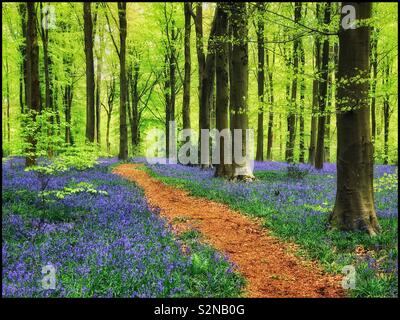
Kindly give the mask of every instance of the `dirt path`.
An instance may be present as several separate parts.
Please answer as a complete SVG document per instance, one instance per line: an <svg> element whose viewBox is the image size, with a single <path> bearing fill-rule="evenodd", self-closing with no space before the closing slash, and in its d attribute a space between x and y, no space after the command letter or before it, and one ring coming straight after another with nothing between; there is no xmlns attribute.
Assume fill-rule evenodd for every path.
<svg viewBox="0 0 400 320"><path fill-rule="evenodd" d="M334 276L323 273L316 262L304 261L292 254L296 249L296 245L286 243L268 234L268 230L262 227L258 221L230 209L225 205L204 199L191 196L185 191L164 184L148 175L145 171L137 169L137 164L124 164L115 168L113 172L137 183L144 191L150 206L161 208L160 214L167 218L177 232L193 228L201 232L205 242L210 244L216 249L228 254L230 260L238 265L240 273L247 279L246 296L251 297L340 297L345 295L341 287L341 276Z"/></svg>

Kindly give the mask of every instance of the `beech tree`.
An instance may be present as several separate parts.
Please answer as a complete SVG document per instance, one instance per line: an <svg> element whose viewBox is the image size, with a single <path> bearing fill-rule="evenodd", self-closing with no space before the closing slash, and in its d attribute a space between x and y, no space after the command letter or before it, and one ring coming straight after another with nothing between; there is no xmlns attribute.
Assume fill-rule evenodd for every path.
<svg viewBox="0 0 400 320"><path fill-rule="evenodd" d="M26 7L27 7L26 44L27 45L26 52L26 61L27 67L26 82L27 104L30 120L35 124L36 116L40 111L40 97L39 74L39 52L37 32L37 19L35 3L27 2ZM35 154L36 150L37 138L34 131L28 132L27 140L28 144L26 160L26 166L31 166L36 164L36 156Z"/></svg>
<svg viewBox="0 0 400 320"><path fill-rule="evenodd" d="M119 52L120 66L120 105L119 114L120 120L120 136L119 153L118 157L122 160L127 160L128 156L128 141L127 124L126 117L127 109L126 105L127 97L126 65L126 43L127 31L126 8L126 2L118 2L119 31L120 33L120 48Z"/></svg>
<svg viewBox="0 0 400 320"><path fill-rule="evenodd" d="M326 103L327 91L329 72L328 66L329 62L329 40L326 36L323 42L321 64L321 68L320 81L318 86L319 88L319 104L318 102L319 110L317 140L316 146L315 165L316 169L323 169L325 147L324 146L325 135L326 113ZM327 2L324 9L324 24L325 28L329 25L331 18L331 4Z"/></svg>
<svg viewBox="0 0 400 320"><path fill-rule="evenodd" d="M220 132L229 130L229 62L228 57L229 53L228 40L228 20L229 8L226 3L217 3L216 22L216 43L215 47L216 51L216 129ZM232 166L225 157L225 153L227 152L231 154L232 151L230 146L231 140L230 136L219 137L218 145L219 142L219 164L216 165L215 176L231 178L232 173Z"/></svg>
<svg viewBox="0 0 400 320"><path fill-rule="evenodd" d="M257 28L258 60L257 81L258 79L258 101L259 99L257 130L257 142L256 161L263 161L264 157L264 85L265 80L264 63L265 59L264 38L264 18L263 13L264 3L257 3Z"/></svg>
<svg viewBox="0 0 400 320"><path fill-rule="evenodd" d="M371 3L345 3L341 6L350 5L354 6L356 14L356 27L345 29L340 24L339 41L339 62L338 71L339 85L337 93L337 138L338 142L337 161L337 191L335 205L330 218L331 227L343 230L358 230L367 232L371 235L378 233L380 229L377 218L374 205L373 176L373 147L371 137L369 97L368 93L369 89L370 27L365 21L371 17ZM342 13L341 19L346 15Z"/></svg>
<svg viewBox="0 0 400 320"><path fill-rule="evenodd" d="M93 25L91 9L91 2L83 2L84 24L84 40L85 46L86 68L86 138L88 142L94 142L95 136L95 100L94 91L95 87L94 74L93 44Z"/></svg>
<svg viewBox="0 0 400 320"><path fill-rule="evenodd" d="M183 123L183 129L188 129L191 127L190 118L190 94L191 72L191 52L190 48L191 28L191 16L192 6L190 2L185 2L184 5L185 32L184 35L184 55L185 59L184 72L183 95L182 115Z"/></svg>
<svg viewBox="0 0 400 320"><path fill-rule="evenodd" d="M232 63L231 84L231 106L232 118L231 129L241 129L241 144L242 154L245 160L240 162L233 156L233 170L232 179L243 180L251 180L254 178L251 166L246 156L248 156L248 145L246 142L246 129L248 129L248 40L248 27L246 3L236 2L231 4L232 40L232 54L231 59ZM233 145L237 147L239 143L233 135Z"/></svg>

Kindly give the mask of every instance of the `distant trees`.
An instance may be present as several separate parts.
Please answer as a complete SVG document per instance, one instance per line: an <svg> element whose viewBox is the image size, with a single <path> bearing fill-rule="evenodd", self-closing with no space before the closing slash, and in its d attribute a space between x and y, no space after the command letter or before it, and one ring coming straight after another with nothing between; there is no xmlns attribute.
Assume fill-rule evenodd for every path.
<svg viewBox="0 0 400 320"><path fill-rule="evenodd" d="M176 120L177 132L191 127L196 118L199 129L228 128L234 130L238 120L256 129L256 160L268 159L307 162L319 168L336 156L335 126L338 80L337 14L339 4L322 3L310 4L296 3L292 5L251 3L244 6L247 20L251 21L246 31L235 22L240 21L237 6L229 6L227 17L224 6L211 3L186 2L178 4L165 3L144 5L135 3L124 6L104 3L67 5L56 3L56 29L47 29L48 5L39 2L35 7L37 18L37 44L40 48L38 67L40 84L38 108L42 125L36 136L39 140L38 151L52 137L60 136L61 131L66 146L87 141L112 152L118 149L122 158L127 157L128 145L132 145L132 155L145 151L142 136L149 128L163 126L168 133L170 120ZM385 163L395 161L391 146L396 140L394 121L396 121L395 79L396 75L394 40L389 31L393 26L381 21L375 23L371 30L369 58L369 100L371 116L371 130L376 160ZM26 3L9 4L3 7L5 41L12 40L14 45L6 44L7 58L3 59L3 108L4 112L3 137L7 142L4 148L6 155L16 138L16 146L12 152L24 149L19 138L20 128L13 125L17 118L32 109L28 104L28 12ZM113 104L120 103L118 118L106 125L109 94L113 90ZM383 5L373 4L376 15L390 14ZM207 167L211 165L209 148L203 156ZM108 142L100 143L100 134L108 131ZM128 34L127 13L133 20L129 27L136 31ZM137 32L142 25L152 27L146 32ZM243 95L238 107L238 92L248 93ZM141 15L141 9L149 9L149 15ZM240 55L245 63L240 66L237 61ZM119 69L116 63L120 64L121 74L110 69ZM246 62L250 78L245 78ZM227 24L221 26L218 16ZM224 92L229 95L226 106ZM195 117L193 113L198 108L200 113ZM104 116L104 127L100 123ZM244 54L246 43L248 52ZM26 134L22 140L27 142ZM193 90L198 83L198 90Z"/></svg>
<svg viewBox="0 0 400 320"><path fill-rule="evenodd" d="M380 229L376 215L374 204L373 183L373 147L371 137L369 97L369 74L370 26L362 24L365 20L371 18L371 3L351 3L356 9L357 25L355 29L345 29L341 26L339 37L339 68L338 72L339 84L337 95L337 132L338 136L337 165L337 191L335 205L330 218L330 223L333 228L344 230L360 230L365 231L374 236ZM343 7L350 3L342 3Z"/></svg>

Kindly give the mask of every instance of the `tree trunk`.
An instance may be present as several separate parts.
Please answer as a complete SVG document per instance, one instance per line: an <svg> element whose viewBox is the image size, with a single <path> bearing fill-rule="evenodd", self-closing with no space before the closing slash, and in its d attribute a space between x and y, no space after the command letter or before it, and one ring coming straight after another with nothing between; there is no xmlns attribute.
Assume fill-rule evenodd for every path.
<svg viewBox="0 0 400 320"><path fill-rule="evenodd" d="M129 82L131 89L131 108L128 112L130 120L131 130L131 137L132 147L136 150L139 144L139 125L138 108L139 100L138 85L140 66L138 62L135 62L133 69L133 76L131 71L128 74Z"/></svg>
<svg viewBox="0 0 400 320"><path fill-rule="evenodd" d="M318 35L315 40L314 55L315 55L314 70L314 75L312 93L313 91L312 106L311 122L310 141L309 152L308 163L314 166L315 164L316 142L317 136L317 123L318 119L317 115L318 111L319 95L319 87L320 65L320 59L321 55L320 48L320 41ZM317 2L317 7L316 14L318 20L319 12L319 5Z"/></svg>
<svg viewBox="0 0 400 320"><path fill-rule="evenodd" d="M317 142L315 160L315 169L322 169L324 161L324 146L325 128L326 120L325 109L327 92L328 78L329 72L328 68L329 60L329 40L326 38L323 43L322 53L321 70L321 78L319 84L319 114L318 123ZM331 3L327 2L325 5L324 16L324 24L326 28L329 24L330 20Z"/></svg>
<svg viewBox="0 0 400 320"><path fill-rule="evenodd" d="M247 15L246 3L238 2L230 4L231 10L231 15L233 42L232 47L232 85L231 89L232 95L232 130L240 129L241 133L241 143L236 139L235 134L233 138L234 152L236 147L243 157L243 161L233 158L233 174L232 179L237 180L250 180L254 179L249 159L248 146L246 139L246 132L248 128L248 38Z"/></svg>
<svg viewBox="0 0 400 320"><path fill-rule="evenodd" d="M190 13L191 7L191 2L185 2L184 5L185 30L184 41L184 55L185 59L184 72L183 95L182 120L183 118L183 129L188 129L191 127L190 120L190 93L191 71L191 64L190 47L191 25L191 17Z"/></svg>
<svg viewBox="0 0 400 320"><path fill-rule="evenodd" d="M372 136L372 140L375 145L376 138L376 90L377 84L378 62L378 41L379 29L373 28L372 32L371 47L371 60L370 58L371 64L372 75L371 88L371 116Z"/></svg>
<svg viewBox="0 0 400 320"><path fill-rule="evenodd" d="M257 138L257 142L256 161L264 161L264 97L264 82L265 78L264 71L264 57L265 53L264 44L264 19L263 14L264 10L264 3L257 3L257 13L258 17L257 26L257 32L258 54L258 70L257 74L258 86L258 101L259 105L258 110L258 115Z"/></svg>
<svg viewBox="0 0 400 320"><path fill-rule="evenodd" d="M23 40L20 46L19 45L19 50L21 54L20 76L19 87L19 94L20 106L21 114L23 114L25 110L24 106L26 105L27 101L27 75L26 46L27 46L26 42L27 32L26 11L27 11L25 2L21 2L18 6L19 13L21 17L22 36Z"/></svg>
<svg viewBox="0 0 400 320"><path fill-rule="evenodd" d="M171 121L171 108L170 87L170 73L168 70L169 62L169 58L167 54L165 55L164 76L164 86L165 108L165 114L166 140L166 158L169 159L170 155L169 151L170 139L170 132L169 121Z"/></svg>
<svg viewBox="0 0 400 320"><path fill-rule="evenodd" d="M45 107L46 111L53 111L53 103L51 78L50 74L51 66L51 60L49 56L49 52L48 48L49 44L48 25L48 16L43 16L42 3L40 1L41 21L42 21L41 26L41 34L43 50L43 61L45 80ZM52 113L50 116L50 126L47 133L50 139L55 133L54 130L54 117ZM50 144L47 151L48 157L52 157L54 152Z"/></svg>
<svg viewBox="0 0 400 320"><path fill-rule="evenodd" d="M305 98L305 78L304 74L305 66L305 54L302 42L300 39L300 49L299 47L300 55L300 90L300 113L299 136L299 161L300 163L304 163L305 159L305 155L304 132L304 120Z"/></svg>
<svg viewBox="0 0 400 320"><path fill-rule="evenodd" d="M228 118L229 88L229 64L228 57L229 53L228 42L228 8L226 4L222 3L217 3L217 13L216 36L218 40L216 44L216 128L220 134L223 130L229 132L229 136L228 139L219 137L219 141L216 141L217 146L219 142L219 163L216 165L215 176L230 178L232 174L232 168L231 161L227 161L230 159L225 159L225 150L231 154L231 144Z"/></svg>
<svg viewBox="0 0 400 320"><path fill-rule="evenodd" d="M199 130L199 151L207 152L205 154L201 154L202 163L202 167L210 167L209 158L209 150L202 150L201 145L201 129L210 130L210 108L214 86L215 76L215 54L214 41L216 22L216 13L215 15L212 24L208 41L207 50L208 50L205 62L201 88L200 104L199 109L200 109Z"/></svg>
<svg viewBox="0 0 400 320"><path fill-rule="evenodd" d="M203 33L202 10L202 2L198 2L196 6L196 14L194 19L196 36L196 47L198 62L198 79L199 85L198 83L199 106L199 126L201 127L200 118L201 120L201 111L200 107L201 103L202 81L205 68L205 58L203 38Z"/></svg>
<svg viewBox="0 0 400 320"><path fill-rule="evenodd" d="M100 147L101 143L101 83L102 79L101 77L102 71L103 49L103 32L102 25L98 24L99 29L98 31L99 43L99 47L96 51L97 66L96 75L96 89L95 112L95 124L96 142Z"/></svg>
<svg viewBox="0 0 400 320"><path fill-rule="evenodd" d="M362 25L352 29L340 29L339 36L339 65L338 76L340 85L337 92L338 101L337 106L338 110L337 119L338 148L337 155L337 190L335 206L329 220L332 228L348 231L362 230L367 232L371 235L375 235L380 230L374 207L373 180L373 148L371 140L369 100L368 92L369 88L369 54L370 46L369 42L370 30L368 26ZM357 22L362 24L364 19L369 19L371 15L371 3L351 3L356 8ZM342 3L343 7L349 3ZM346 13L341 16L342 20Z"/></svg>
<svg viewBox="0 0 400 320"><path fill-rule="evenodd" d="M120 111L120 134L119 155L119 159L123 160L127 160L128 156L128 136L127 132L126 109L126 97L127 93L126 72L126 40L127 32L126 9L126 2L118 2L119 29L120 33Z"/></svg>
<svg viewBox="0 0 400 320"><path fill-rule="evenodd" d="M106 131L106 144L107 152L110 153L110 143L109 139L110 129L111 118L112 116L113 104L115 93L115 81L113 77L112 79L109 86L107 86L107 107L108 108L104 107L106 111L107 116Z"/></svg>
<svg viewBox="0 0 400 320"><path fill-rule="evenodd" d="M389 95L388 91L389 87L390 67L389 60L387 57L386 61L387 60L384 67L384 75L383 79L385 87L386 87L386 91L384 95L384 99L383 103L384 107L384 114L383 112L384 118L384 159L383 164L387 165L389 161L389 134L390 112Z"/></svg>
<svg viewBox="0 0 400 320"><path fill-rule="evenodd" d="M177 63L175 44L176 38L175 31L176 33L175 26L175 20L172 20L171 35L171 39L173 43L170 49L170 56L169 63L170 85L170 121L175 121L175 111L176 91L176 61Z"/></svg>
<svg viewBox="0 0 400 320"><path fill-rule="evenodd" d="M7 55L5 58L5 63L6 83L6 101L7 99L6 108L6 117L7 131L7 135L8 151L10 154L11 145L10 143L11 141L10 119L10 86L9 81L10 73Z"/></svg>
<svg viewBox="0 0 400 320"><path fill-rule="evenodd" d="M72 102L73 94L72 85L68 84L66 84L64 90L64 101L65 119L66 123L65 132L65 143L71 145L73 145L73 139L71 127L72 123L71 122L71 116Z"/></svg>
<svg viewBox="0 0 400 320"><path fill-rule="evenodd" d="M273 132L274 110L274 97L273 74L273 68L275 64L275 50L274 48L272 62L272 67L271 65L270 67L268 49L266 52L266 59L267 71L269 86L269 117L268 122L267 153L267 160L272 160L272 156L273 136Z"/></svg>
<svg viewBox="0 0 400 320"><path fill-rule="evenodd" d="M84 30L85 46L86 68L86 140L92 143L94 142L95 134L95 112L94 89L95 85L94 76L93 46L93 25L91 13L91 2L83 2L84 16Z"/></svg>
<svg viewBox="0 0 400 320"><path fill-rule="evenodd" d="M296 38L293 42L293 75L292 86L291 97L287 119L288 135L288 139L286 145L286 154L285 158L288 163L294 163L294 152L296 133L296 121L297 101L296 103L297 95L297 79L298 75L299 53L299 46L300 40ZM294 21L299 22L301 18L301 2L295 2Z"/></svg>
<svg viewBox="0 0 400 320"><path fill-rule="evenodd" d="M26 52L27 62L27 73L26 77L27 81L27 107L29 110L31 121L35 122L37 113L40 111L40 96L39 73L39 53L37 33L37 27L36 23L37 19L35 7L35 3L27 2L27 29L26 33L27 37L27 48ZM36 145L37 143L36 132L28 133L27 141L29 145L27 149L28 154L26 157L26 166L31 166L36 164Z"/></svg>

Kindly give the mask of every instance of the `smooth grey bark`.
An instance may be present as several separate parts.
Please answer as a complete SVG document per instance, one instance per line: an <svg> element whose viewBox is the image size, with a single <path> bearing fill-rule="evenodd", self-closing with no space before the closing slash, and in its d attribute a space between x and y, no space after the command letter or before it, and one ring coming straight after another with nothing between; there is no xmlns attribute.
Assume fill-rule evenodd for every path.
<svg viewBox="0 0 400 320"><path fill-rule="evenodd" d="M235 2L230 5L231 10L232 36L233 40L231 62L232 60L231 87L231 92L232 122L231 129L240 129L242 138L241 145L242 154L245 158L247 154L246 133L246 129L248 129L248 41L247 11L246 3L240 2ZM255 179L248 159L241 163L233 156L233 172L232 179L245 181ZM233 145L237 148L238 142L233 136Z"/></svg>
<svg viewBox="0 0 400 320"><path fill-rule="evenodd" d="M220 132L229 128L229 62L228 58L229 52L228 42L229 38L228 29L228 11L229 7L224 3L217 3L216 44L216 123L216 129ZM218 141L215 142L220 144L219 152L220 152L219 162L216 166L215 172L215 176L230 178L232 174L232 165L225 160L225 150L230 150L230 146L228 144L232 141L226 141L223 137Z"/></svg>
<svg viewBox="0 0 400 320"><path fill-rule="evenodd" d="M346 29L340 28L339 35L339 66L338 71L339 85L337 93L338 100L337 105L337 136L338 140L337 161L337 189L335 205L329 221L332 228L348 231L364 231L371 235L378 233L380 229L377 218L374 205L373 176L373 145L371 139L369 98L369 73L370 27L366 25L359 25L354 29ZM371 3L349 3L343 2L342 6L350 4L356 8L356 17L359 24L365 19L371 18Z"/></svg>

